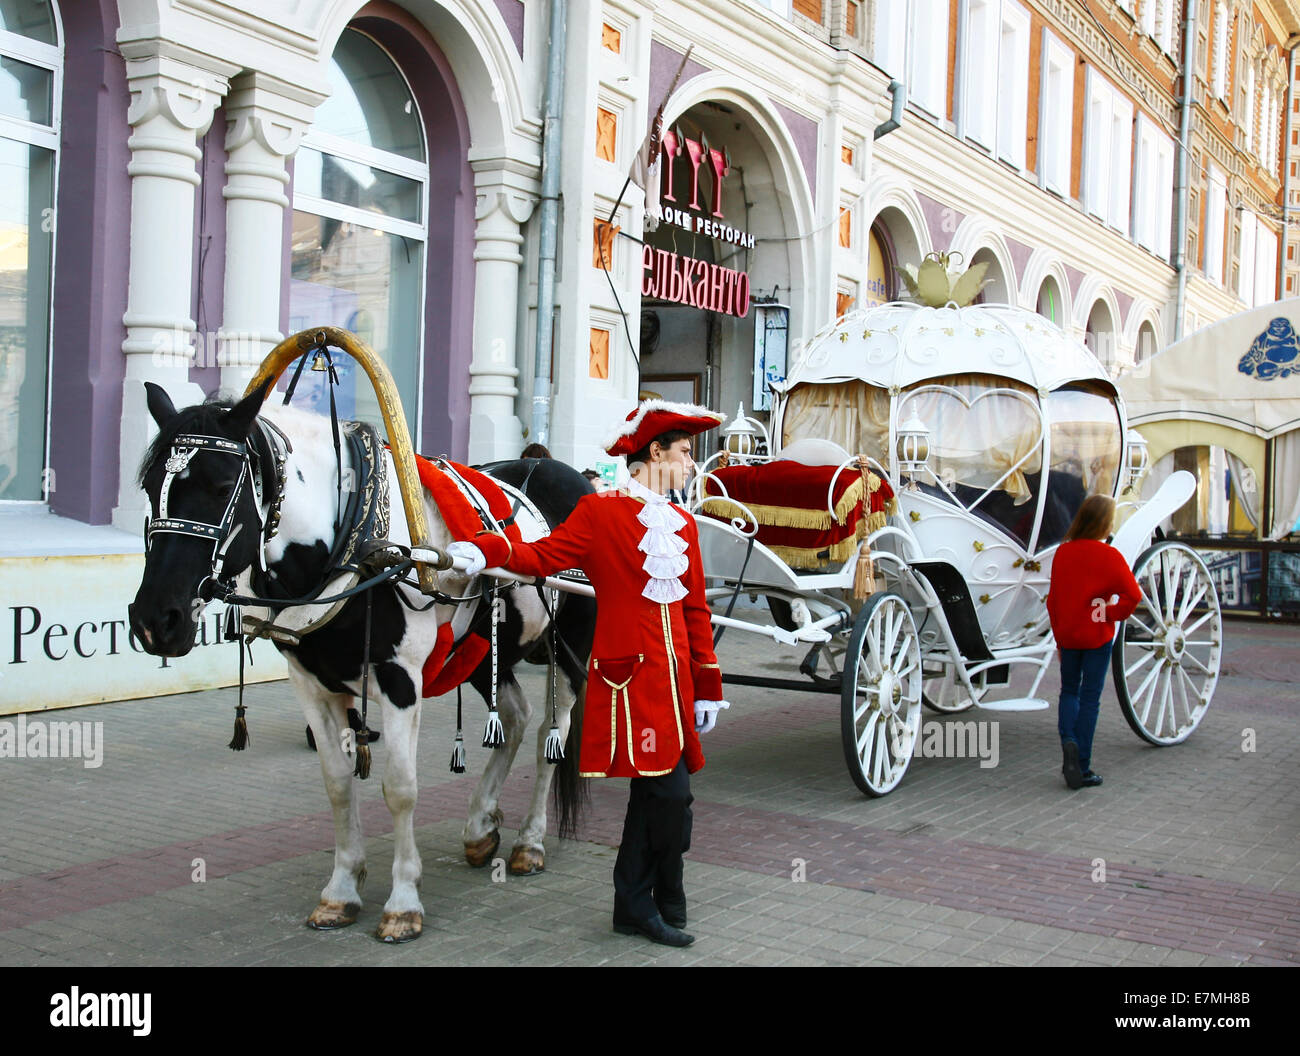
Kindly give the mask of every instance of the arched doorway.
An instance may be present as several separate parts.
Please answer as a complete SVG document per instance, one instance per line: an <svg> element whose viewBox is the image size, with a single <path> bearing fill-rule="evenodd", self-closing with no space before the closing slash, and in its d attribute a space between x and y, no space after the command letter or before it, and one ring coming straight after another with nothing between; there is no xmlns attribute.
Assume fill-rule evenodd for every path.
<svg viewBox="0 0 1300 1056"><path fill-rule="evenodd" d="M861 307L870 308L897 299L897 270L898 264L889 232L882 219L878 218L872 225L868 234L866 279L861 298Z"/></svg>
<svg viewBox="0 0 1300 1056"><path fill-rule="evenodd" d="M665 129L661 159L660 224L644 238L642 289L643 332L657 334L657 340L643 346L640 367L640 391L673 400L686 400L734 410L742 401L748 410L763 410L764 379L784 378L787 337L801 325L794 316L804 298L798 243L781 235L792 234L790 180L763 120L728 92L691 105Z"/></svg>

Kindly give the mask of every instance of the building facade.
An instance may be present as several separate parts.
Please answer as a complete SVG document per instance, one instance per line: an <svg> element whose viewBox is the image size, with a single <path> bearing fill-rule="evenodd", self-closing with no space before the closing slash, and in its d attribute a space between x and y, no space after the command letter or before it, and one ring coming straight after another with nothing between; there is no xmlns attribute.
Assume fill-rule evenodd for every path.
<svg viewBox="0 0 1300 1056"><path fill-rule="evenodd" d="M134 473L151 432L142 382L159 382L181 406L220 388L238 392L269 349L292 331L326 322L356 331L386 359L399 383L417 448L477 462L513 457L531 440L581 468L598 463L610 424L643 392L763 410L765 374L779 376L804 342L848 310L899 296L898 268L937 250L989 265L984 298L1031 307L1087 340L1114 371L1129 370L1180 334L1297 288L1300 266L1286 220L1298 203L1293 49L1300 36L1298 0L566 0L0 0L0 572L106 553L137 561L145 502ZM14 635L56 663L90 658L40 636L59 623L23 598L5 600ZM555 237L551 340L538 343L539 249ZM346 414L375 415L367 384L344 368L337 397ZM548 127L557 144L558 206L552 222L541 199ZM658 169L658 194L627 178L639 158ZM105 590L97 635L134 586ZM25 669L10 655L0 696L15 700ZM547 80L562 88L547 122Z"/></svg>

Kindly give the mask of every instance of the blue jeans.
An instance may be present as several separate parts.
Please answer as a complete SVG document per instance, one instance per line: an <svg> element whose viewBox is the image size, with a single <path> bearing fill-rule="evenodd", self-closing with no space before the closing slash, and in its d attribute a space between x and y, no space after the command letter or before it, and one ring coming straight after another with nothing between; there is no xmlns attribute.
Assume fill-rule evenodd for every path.
<svg viewBox="0 0 1300 1056"><path fill-rule="evenodd" d="M1080 769L1085 773L1090 771L1092 745L1099 709L1100 697L1105 684L1107 670L1114 641L1092 649L1060 649L1061 685L1058 714L1058 729L1062 743L1072 741L1077 745Z"/></svg>

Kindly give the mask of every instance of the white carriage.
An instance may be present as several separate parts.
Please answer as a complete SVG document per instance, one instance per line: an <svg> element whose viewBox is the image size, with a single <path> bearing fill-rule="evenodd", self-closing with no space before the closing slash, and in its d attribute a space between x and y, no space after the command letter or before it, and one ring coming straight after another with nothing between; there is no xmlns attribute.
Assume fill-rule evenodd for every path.
<svg viewBox="0 0 1300 1056"><path fill-rule="evenodd" d="M853 781L868 795L883 795L898 786L919 738L922 703L944 714L979 708L1004 711L1047 708L1036 692L1056 652L1045 602L1054 553L1086 494L1116 496L1124 522L1113 541L1133 566L1144 597L1137 611L1119 630L1113 657L1114 682L1124 715L1137 734L1157 746L1179 743L1198 726L1210 702L1218 675L1222 629L1217 595L1203 561L1183 544L1151 541L1152 532L1195 488L1190 474L1176 474L1141 508L1124 496L1145 467L1145 444L1127 429L1121 396L1089 349L1037 314L1005 306L942 307L894 303L851 313L816 336L774 395L770 431L743 414L726 429L729 467L709 458L692 486L690 505L698 516L701 546L717 625L759 629L729 615L737 595L765 595L775 620L766 633L806 652L799 668L809 681L730 675L729 682L839 693L844 752ZM810 466L810 479L828 483L816 525L841 529L841 538L813 533L813 550L789 547L791 518L781 516L794 466ZM862 499L871 497L868 470L892 489L896 501L885 517L854 516L839 499L848 479L860 475ZM1010 692L1012 670L1028 668L1028 692ZM772 474L776 492L762 490L763 473Z"/></svg>

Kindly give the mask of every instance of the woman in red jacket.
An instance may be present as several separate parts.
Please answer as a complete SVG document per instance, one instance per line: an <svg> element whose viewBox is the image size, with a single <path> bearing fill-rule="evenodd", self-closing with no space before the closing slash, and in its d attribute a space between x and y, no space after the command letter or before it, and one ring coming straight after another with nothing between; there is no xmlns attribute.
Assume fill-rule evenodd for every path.
<svg viewBox="0 0 1300 1056"><path fill-rule="evenodd" d="M696 406L649 400L631 413L607 449L611 455L626 455L631 478L625 488L584 496L567 519L545 538L533 544L509 543L504 536L479 535L478 544L454 543L447 550L474 562L468 570L472 575L487 564L538 577L573 567L584 569L597 595L598 613L586 691L579 770L583 777L632 777L629 804L614 874L614 930L641 934L665 945L686 946L694 939L683 931L687 920L681 855L689 848L691 825L689 775L705 765L698 734L712 729L719 709L726 708L713 643L695 520L666 499L668 490L682 490L691 467L691 437L719 424L722 416Z"/></svg>
<svg viewBox="0 0 1300 1056"><path fill-rule="evenodd" d="M1124 556L1105 542L1112 530L1116 503L1108 496L1092 495L1084 501L1054 557L1047 606L1059 651L1062 683L1059 701L1058 726L1063 752L1063 774L1069 789L1102 785L1102 778L1091 769L1091 748L1117 621L1129 618L1142 596Z"/></svg>

